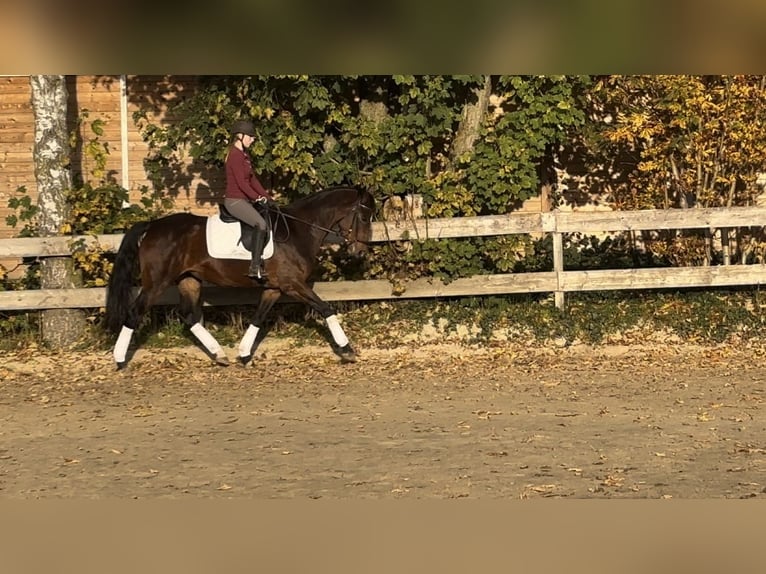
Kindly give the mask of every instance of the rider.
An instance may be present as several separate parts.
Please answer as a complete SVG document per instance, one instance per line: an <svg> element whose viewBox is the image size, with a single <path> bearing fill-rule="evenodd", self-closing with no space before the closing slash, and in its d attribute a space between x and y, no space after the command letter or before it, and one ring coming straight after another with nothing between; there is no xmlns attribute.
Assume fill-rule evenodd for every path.
<svg viewBox="0 0 766 574"><path fill-rule="evenodd" d="M264 218L253 205L253 201L263 203L273 201L270 195L254 174L247 150L256 137L253 122L246 120L236 120L231 129L232 140L226 159L226 184L224 205L231 215L252 226L254 230L250 247L252 254L251 264L247 275L253 279L266 280L266 275L262 265L262 254L268 233L267 224Z"/></svg>

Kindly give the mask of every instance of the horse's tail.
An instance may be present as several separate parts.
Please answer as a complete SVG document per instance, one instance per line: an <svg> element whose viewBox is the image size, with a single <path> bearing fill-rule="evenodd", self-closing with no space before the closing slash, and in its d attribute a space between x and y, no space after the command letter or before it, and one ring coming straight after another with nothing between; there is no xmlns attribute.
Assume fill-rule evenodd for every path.
<svg viewBox="0 0 766 574"><path fill-rule="evenodd" d="M133 225L126 233L118 250L107 289L105 322L107 329L113 332L119 332L129 316L131 307L131 293L133 286L133 277L137 266L140 241L151 222L145 221Z"/></svg>

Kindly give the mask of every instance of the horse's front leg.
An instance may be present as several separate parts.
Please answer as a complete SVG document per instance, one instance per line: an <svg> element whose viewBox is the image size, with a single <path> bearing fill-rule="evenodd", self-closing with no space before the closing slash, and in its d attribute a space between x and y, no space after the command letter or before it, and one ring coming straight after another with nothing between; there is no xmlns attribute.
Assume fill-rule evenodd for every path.
<svg viewBox="0 0 766 574"><path fill-rule="evenodd" d="M285 294L296 298L306 303L323 317L329 329L337 348L333 349L344 362L355 362L357 358L356 353L338 320L332 305L321 299L309 286L305 285L289 289L285 289Z"/></svg>
<svg viewBox="0 0 766 574"><path fill-rule="evenodd" d="M243 365L247 365L251 361L254 354L254 345L259 332L263 325L267 315L281 295L280 291L275 289L267 289L262 292L257 309L239 345L238 358Z"/></svg>

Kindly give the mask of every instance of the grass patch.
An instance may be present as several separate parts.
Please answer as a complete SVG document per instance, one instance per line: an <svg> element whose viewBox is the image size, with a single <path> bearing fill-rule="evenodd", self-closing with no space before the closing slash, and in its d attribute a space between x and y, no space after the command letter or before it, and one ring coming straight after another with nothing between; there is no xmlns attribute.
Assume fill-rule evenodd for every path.
<svg viewBox="0 0 766 574"><path fill-rule="evenodd" d="M567 294L565 310L555 309L552 295L540 294L389 301L363 303L341 302L334 305L352 341L369 346L394 347L405 341L417 341L419 335L430 334L432 339L449 339L472 344L489 344L505 340L526 341L530 344L544 344L553 339L592 344L618 341L627 342L650 341L659 334L672 335L678 340L704 344L718 344L730 341L762 341L766 321L766 295L758 289L692 289L681 291L641 291ZM329 338L323 319L302 305L291 303L275 305L266 328L268 337L289 338L297 344L320 344ZM158 307L151 310L138 332L136 340L141 346L165 348L192 345L195 340L172 307ZM237 346L254 310L252 306L205 308L204 325L223 346ZM1 349L9 350L39 343L39 312L19 312L0 315ZM87 337L93 349L108 350L115 339L95 324Z"/></svg>

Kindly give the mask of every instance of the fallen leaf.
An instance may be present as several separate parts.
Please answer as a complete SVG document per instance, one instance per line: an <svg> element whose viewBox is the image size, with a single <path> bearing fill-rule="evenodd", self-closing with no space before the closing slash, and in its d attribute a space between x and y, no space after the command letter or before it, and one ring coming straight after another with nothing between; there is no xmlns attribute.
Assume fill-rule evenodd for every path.
<svg viewBox="0 0 766 574"><path fill-rule="evenodd" d="M491 416L503 414L502 413L501 411L494 411L476 410L478 411L473 411L473 414L476 414L480 419L484 419L487 420L491 418Z"/></svg>
<svg viewBox="0 0 766 574"><path fill-rule="evenodd" d="M539 493L549 493L557 488L557 484L543 484L541 485L527 485L526 489Z"/></svg>
<svg viewBox="0 0 766 574"><path fill-rule="evenodd" d="M611 475L607 475L607 477L602 480L601 484L605 486L612 486L617 487L621 486L624 481L624 477L615 477Z"/></svg>

